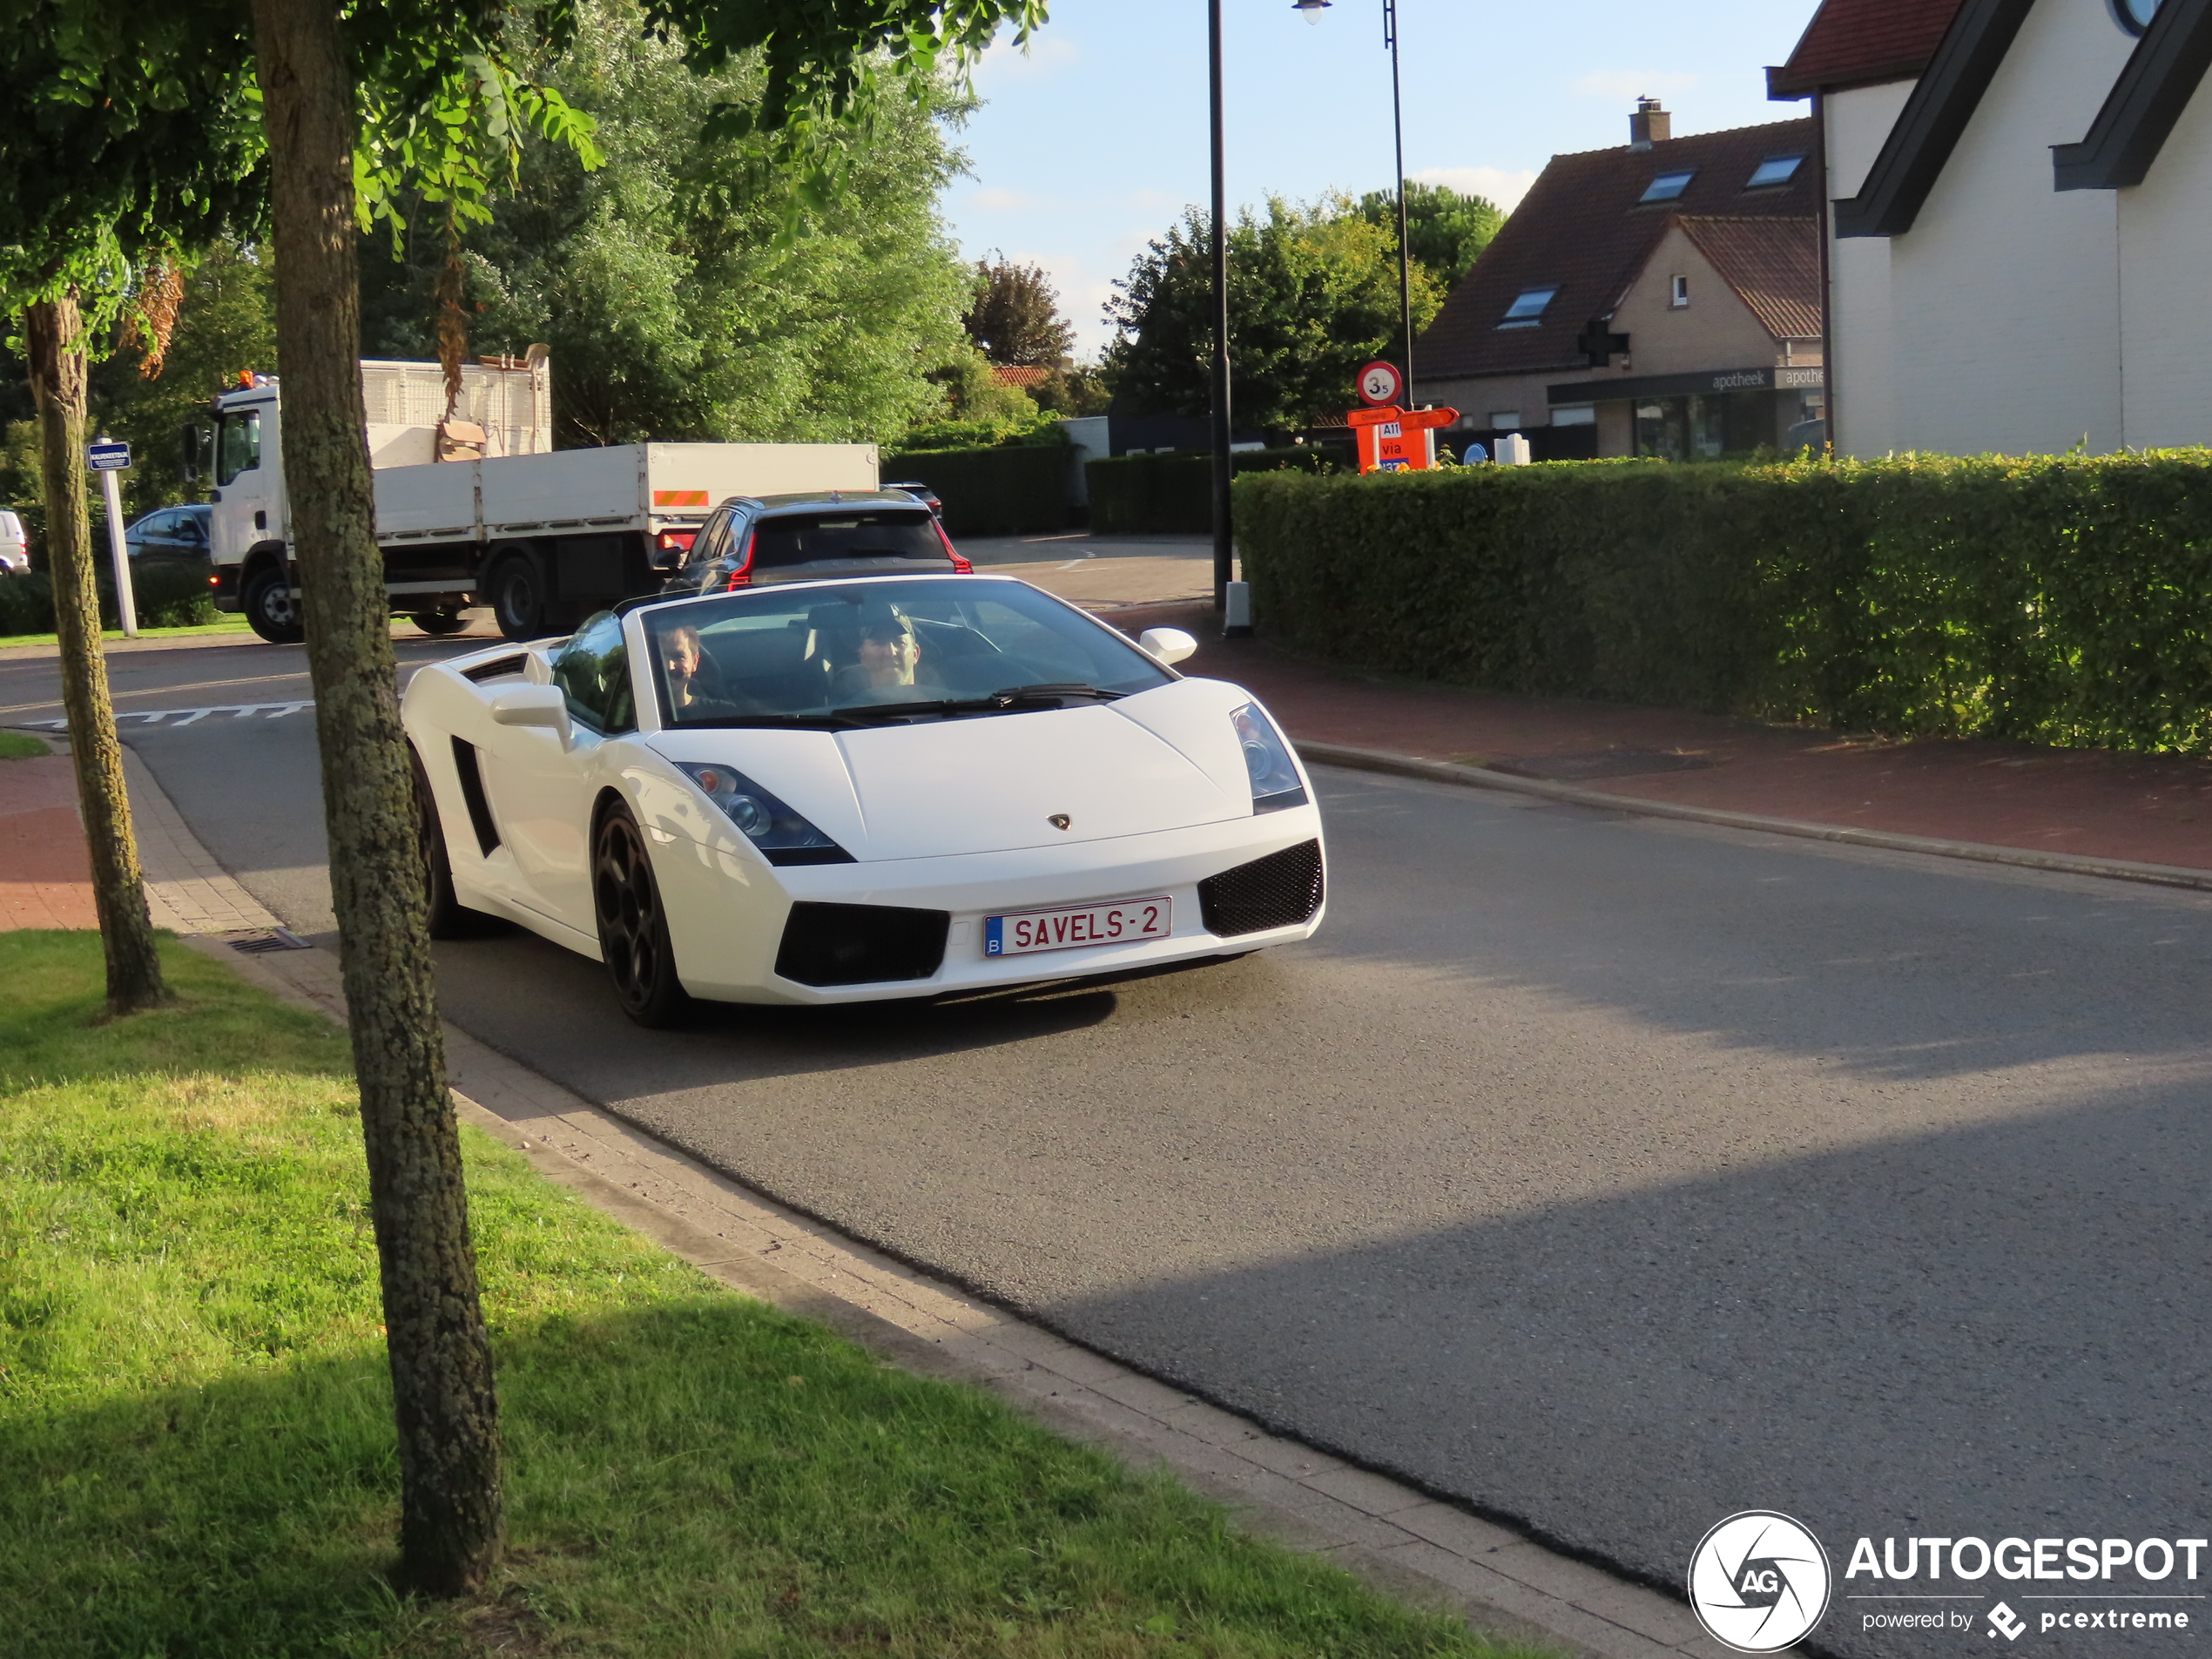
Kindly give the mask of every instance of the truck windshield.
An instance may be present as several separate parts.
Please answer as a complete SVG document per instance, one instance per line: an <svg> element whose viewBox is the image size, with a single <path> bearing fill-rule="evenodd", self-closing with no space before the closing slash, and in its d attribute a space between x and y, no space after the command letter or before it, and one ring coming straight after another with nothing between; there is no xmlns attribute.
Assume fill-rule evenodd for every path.
<svg viewBox="0 0 2212 1659"><path fill-rule="evenodd" d="M868 510L767 516L759 522L752 563L755 570L806 563L875 558L927 559L941 566L947 562L947 552L927 511Z"/></svg>
<svg viewBox="0 0 2212 1659"><path fill-rule="evenodd" d="M216 482L219 486L230 484L239 473L258 468L260 462L260 414L257 408L226 412L221 417L217 446Z"/></svg>
<svg viewBox="0 0 2212 1659"><path fill-rule="evenodd" d="M772 587L652 609L644 622L664 725L678 726L804 724L844 725L868 719L875 707L900 719L1015 711L1135 693L1169 683L1174 678L1117 633L1018 580L963 577ZM1000 708L990 701L1004 693L1027 693Z"/></svg>

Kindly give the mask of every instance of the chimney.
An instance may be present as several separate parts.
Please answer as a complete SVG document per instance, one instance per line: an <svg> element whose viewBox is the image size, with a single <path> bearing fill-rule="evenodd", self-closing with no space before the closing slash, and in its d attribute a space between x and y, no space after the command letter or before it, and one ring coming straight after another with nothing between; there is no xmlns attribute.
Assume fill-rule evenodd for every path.
<svg viewBox="0 0 2212 1659"><path fill-rule="evenodd" d="M1668 141L1671 136L1671 117L1656 98L1647 97L1639 98L1636 111L1630 117L1631 140L1629 149L1636 151L1650 150L1656 142Z"/></svg>

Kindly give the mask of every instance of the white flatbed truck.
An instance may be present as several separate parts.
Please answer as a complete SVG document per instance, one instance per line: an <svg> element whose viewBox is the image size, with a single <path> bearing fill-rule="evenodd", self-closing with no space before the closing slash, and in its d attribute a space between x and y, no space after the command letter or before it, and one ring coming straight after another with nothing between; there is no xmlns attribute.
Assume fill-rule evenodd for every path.
<svg viewBox="0 0 2212 1659"><path fill-rule="evenodd" d="M364 411L374 474L376 528L393 610L434 634L460 630L465 607L489 604L506 637L521 640L563 631L620 597L657 590L712 509L729 496L814 490L874 490L880 464L874 444L647 443L553 451L549 366L540 347L526 360L464 367L462 398L448 417L442 371L436 363L364 361ZM214 401L214 428L187 430L187 463L212 467L211 547L214 604L244 614L263 639L287 644L302 637L293 527L283 475L280 388L274 377L259 377Z"/></svg>

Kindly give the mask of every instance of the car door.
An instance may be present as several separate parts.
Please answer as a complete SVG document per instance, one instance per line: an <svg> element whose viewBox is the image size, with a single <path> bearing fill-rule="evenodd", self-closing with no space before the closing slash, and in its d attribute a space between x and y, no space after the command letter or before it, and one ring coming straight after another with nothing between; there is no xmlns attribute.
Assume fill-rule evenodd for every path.
<svg viewBox="0 0 2212 1659"><path fill-rule="evenodd" d="M732 547L733 509L725 505L713 512L693 542L689 556L672 585L678 590L700 590L713 581L717 568Z"/></svg>
<svg viewBox="0 0 2212 1659"><path fill-rule="evenodd" d="M164 510L147 515L125 529L127 554L134 560L165 557L169 551L170 529L176 516L172 510Z"/></svg>
<svg viewBox="0 0 2212 1659"><path fill-rule="evenodd" d="M590 815L597 782L597 750L607 739L636 729L634 705L620 618L608 612L596 618L556 652L551 664L552 681L565 695L571 726L571 745L564 751L557 737L543 728L494 726L489 747L487 786L503 833L512 845L523 891L517 899L536 912L584 934L595 932L590 883Z"/></svg>

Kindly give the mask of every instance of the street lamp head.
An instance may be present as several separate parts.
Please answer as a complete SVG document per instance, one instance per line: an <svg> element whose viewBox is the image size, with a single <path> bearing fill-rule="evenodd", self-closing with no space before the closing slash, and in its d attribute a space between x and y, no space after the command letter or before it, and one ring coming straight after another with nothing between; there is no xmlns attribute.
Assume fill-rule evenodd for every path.
<svg viewBox="0 0 2212 1659"><path fill-rule="evenodd" d="M1320 21L1320 12L1332 4L1332 0L1293 0L1294 9L1301 12L1309 24L1318 25Z"/></svg>

